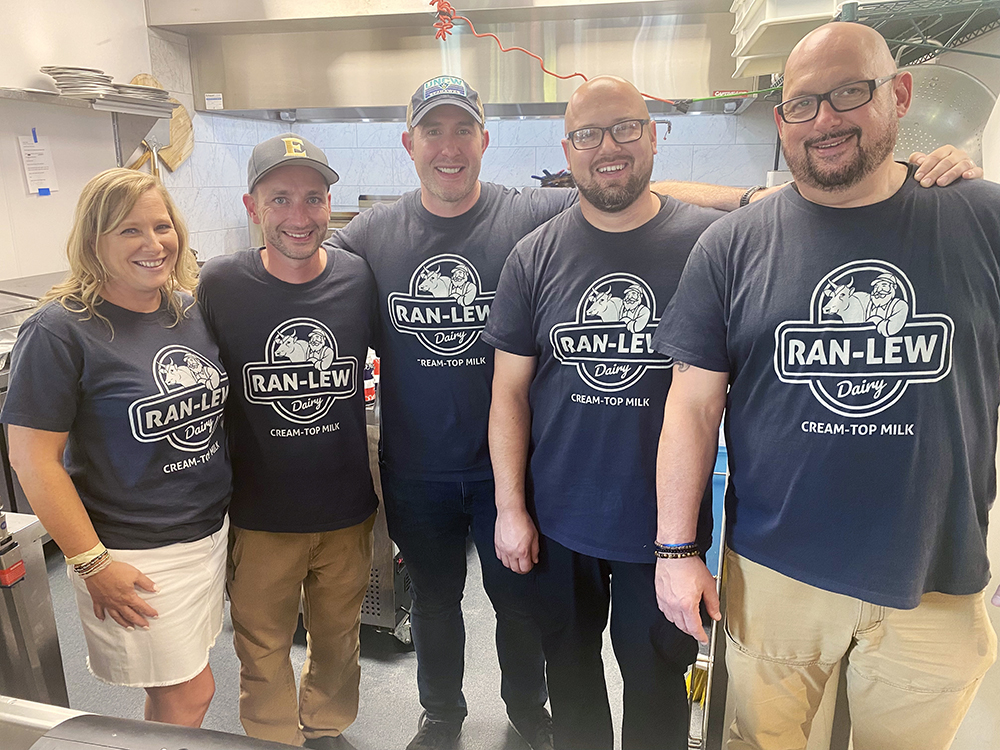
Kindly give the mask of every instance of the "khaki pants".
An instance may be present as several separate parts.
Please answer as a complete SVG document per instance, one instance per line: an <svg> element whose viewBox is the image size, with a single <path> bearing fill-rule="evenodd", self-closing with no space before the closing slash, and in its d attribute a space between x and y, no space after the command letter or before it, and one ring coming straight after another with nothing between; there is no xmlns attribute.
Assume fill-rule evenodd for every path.
<svg viewBox="0 0 1000 750"><path fill-rule="evenodd" d="M843 657L848 654L847 686L854 750L945 750L950 746L985 673L996 659L997 640L987 615L983 594L956 596L937 593L925 594L915 609L903 610L881 607L805 584L727 551L725 577L727 604L727 665L735 714L727 750L795 750L805 748L825 687Z"/></svg>
<svg viewBox="0 0 1000 750"><path fill-rule="evenodd" d="M317 533L273 533L232 528L228 571L235 649L240 661L240 720L248 736L300 746L306 738L340 734L357 716L359 701L360 610L369 581L373 540L374 514L361 524L340 530ZM298 699L289 653L297 625L300 597L304 597L303 617L307 633L307 655L302 671Z"/></svg>

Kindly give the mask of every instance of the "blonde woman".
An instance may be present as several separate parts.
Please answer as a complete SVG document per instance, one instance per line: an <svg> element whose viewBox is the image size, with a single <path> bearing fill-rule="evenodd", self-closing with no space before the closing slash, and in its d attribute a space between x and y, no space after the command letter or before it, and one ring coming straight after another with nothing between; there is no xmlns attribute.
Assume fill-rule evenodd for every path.
<svg viewBox="0 0 1000 750"><path fill-rule="evenodd" d="M152 176L120 168L98 174L82 191L68 245L69 279L53 288L21 328L13 351L9 393L0 420L9 426L10 458L35 512L67 558L87 642L91 673L109 683L146 689L146 719L199 727L215 691L207 654L221 629L230 473L221 416L229 384L215 345L189 292L196 284L197 268L182 220L163 186Z"/></svg>

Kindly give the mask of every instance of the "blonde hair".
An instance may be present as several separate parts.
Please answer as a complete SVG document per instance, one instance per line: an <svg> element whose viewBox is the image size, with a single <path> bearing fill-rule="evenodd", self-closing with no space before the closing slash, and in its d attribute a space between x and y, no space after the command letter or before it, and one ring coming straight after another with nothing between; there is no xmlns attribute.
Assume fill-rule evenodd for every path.
<svg viewBox="0 0 1000 750"><path fill-rule="evenodd" d="M178 253L174 268L162 290L174 319L172 326L178 324L191 304L185 306L179 292L184 291L194 294L199 269L189 245L188 231L168 192L157 177L133 170L117 168L104 171L89 181L80 195L67 245L67 255L70 267L69 278L51 288L40 300L39 305L55 300L71 312L86 313L84 320L96 317L110 323L98 310L101 289L111 275L98 254L98 245L101 237L115 230L129 214L143 195L150 190L156 190L162 198L178 238Z"/></svg>

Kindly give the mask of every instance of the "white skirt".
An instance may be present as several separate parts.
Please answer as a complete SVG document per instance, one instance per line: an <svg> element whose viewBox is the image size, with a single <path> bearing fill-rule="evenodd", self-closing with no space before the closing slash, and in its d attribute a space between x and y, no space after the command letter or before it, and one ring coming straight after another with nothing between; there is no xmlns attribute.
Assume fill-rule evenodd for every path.
<svg viewBox="0 0 1000 750"><path fill-rule="evenodd" d="M88 668L95 677L107 683L132 687L158 687L180 684L196 677L207 666L209 651L221 631L223 618L225 573L229 522L227 517L219 531L200 540L141 550L109 550L114 560L131 564L151 579L159 589L156 593L136 589L138 595L158 611L158 617L149 619L149 629L126 630L107 615L102 622L94 615L92 599L84 581L67 565L67 570L73 584L88 650Z"/></svg>

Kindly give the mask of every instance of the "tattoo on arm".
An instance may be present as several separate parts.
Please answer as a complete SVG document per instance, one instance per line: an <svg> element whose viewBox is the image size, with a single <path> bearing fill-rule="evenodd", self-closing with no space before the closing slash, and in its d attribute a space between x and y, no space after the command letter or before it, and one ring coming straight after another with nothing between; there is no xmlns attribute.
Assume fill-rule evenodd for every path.
<svg viewBox="0 0 1000 750"><path fill-rule="evenodd" d="M691 368L690 364L678 361L675 361L674 366L679 372L684 372Z"/></svg>

